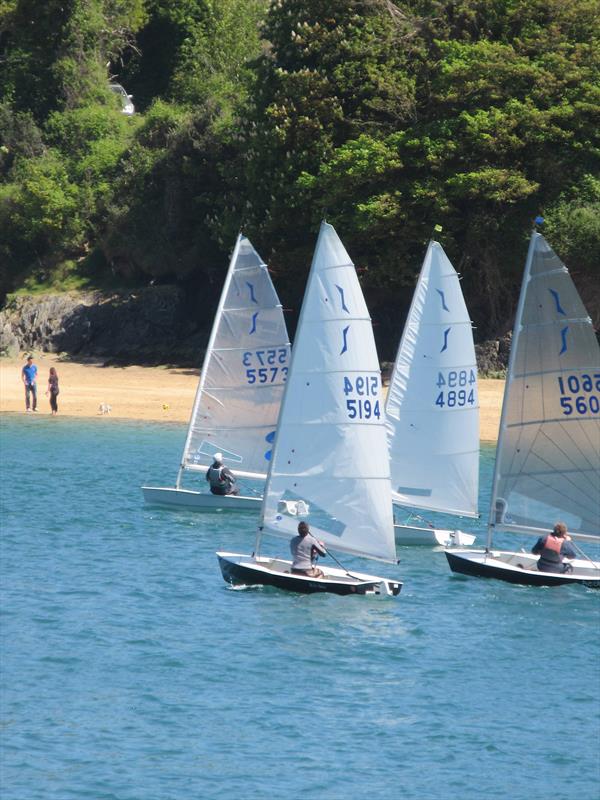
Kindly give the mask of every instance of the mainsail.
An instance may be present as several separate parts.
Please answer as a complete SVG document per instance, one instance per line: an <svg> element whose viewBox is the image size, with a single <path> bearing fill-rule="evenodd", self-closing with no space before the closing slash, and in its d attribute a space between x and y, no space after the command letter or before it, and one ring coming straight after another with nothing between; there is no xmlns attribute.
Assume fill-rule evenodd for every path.
<svg viewBox="0 0 600 800"><path fill-rule="evenodd" d="M571 534L585 538L600 538L600 351L591 321L566 268L541 235L535 231L531 239L514 328L493 483L490 528L538 533L545 532L557 521L565 521Z"/></svg>
<svg viewBox="0 0 600 800"><path fill-rule="evenodd" d="M298 517L287 513L288 508L302 508L302 500L309 509L308 519L313 533L333 549L391 561L395 561L395 553L389 471L379 366L370 319L353 264L332 226L322 222L295 338L289 373L280 413L275 444L263 502L262 525L265 531L289 538L296 533Z"/></svg>
<svg viewBox="0 0 600 800"><path fill-rule="evenodd" d="M192 413L177 482L179 486L183 470L205 470L218 450L224 455L225 464L233 469L236 475L264 479L267 472L281 399L288 369L290 346L282 308L265 264L246 237L240 234L232 256L206 353Z"/></svg>
<svg viewBox="0 0 600 800"><path fill-rule="evenodd" d="M386 402L386 421L391 462L392 498L401 505L471 517L477 517L479 458L479 408L477 386L477 370L471 323L461 290L458 276L440 244L431 240L426 254L396 358Z"/></svg>

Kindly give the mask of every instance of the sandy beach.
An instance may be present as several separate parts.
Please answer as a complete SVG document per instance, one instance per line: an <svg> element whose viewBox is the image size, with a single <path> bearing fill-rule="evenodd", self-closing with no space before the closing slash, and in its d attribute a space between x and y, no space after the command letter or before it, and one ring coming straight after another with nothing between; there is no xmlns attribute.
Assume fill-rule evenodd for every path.
<svg viewBox="0 0 600 800"><path fill-rule="evenodd" d="M50 414L49 401L45 394L49 368L54 365L59 376L60 393L58 398L59 416L98 417L120 419L153 420L187 423L198 383L199 370L164 367L105 367L100 364L74 362L51 354L43 354L35 358L38 369L38 413ZM504 384L503 380L479 379L480 415L480 437L482 441L496 441ZM25 413L24 390L20 375L25 359L0 359L0 413ZM110 414L104 416L99 410L101 403L111 406Z"/></svg>

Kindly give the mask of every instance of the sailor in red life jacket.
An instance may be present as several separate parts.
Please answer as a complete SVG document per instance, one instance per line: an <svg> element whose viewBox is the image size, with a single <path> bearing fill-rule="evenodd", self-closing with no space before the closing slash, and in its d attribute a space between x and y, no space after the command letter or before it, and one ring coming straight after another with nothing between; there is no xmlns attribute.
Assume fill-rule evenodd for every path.
<svg viewBox="0 0 600 800"><path fill-rule="evenodd" d="M540 555L537 566L539 570L546 572L558 573L562 573L573 570L571 565L563 562L564 558L572 559L576 557L576 552L573 546L569 542L571 538L567 533L567 526L563 523L557 523L552 532L538 539L531 552Z"/></svg>
<svg viewBox="0 0 600 800"><path fill-rule="evenodd" d="M221 453L216 453L213 458L213 462L207 471L206 475L206 479L209 483L211 493L218 495L238 495L239 489L235 486L236 480L231 471L223 465L223 457Z"/></svg>

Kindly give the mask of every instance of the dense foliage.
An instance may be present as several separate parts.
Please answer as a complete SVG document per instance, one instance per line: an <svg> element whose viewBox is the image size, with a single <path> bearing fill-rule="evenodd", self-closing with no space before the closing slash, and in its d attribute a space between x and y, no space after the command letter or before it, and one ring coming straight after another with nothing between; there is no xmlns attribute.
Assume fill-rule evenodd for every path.
<svg viewBox="0 0 600 800"><path fill-rule="evenodd" d="M44 281L70 263L95 282L176 281L211 303L237 230L242 227L274 269L279 290L290 305L298 305L320 218L334 222L361 271L385 358L393 355L417 270L435 223L444 226L441 240L464 279L463 287L481 337L503 333L511 324L531 220L540 213L546 217L548 238L570 267L597 321L600 316L597 275L600 245L600 20L594 0L272 0L0 0L0 294L18 287L27 279ZM117 79L134 95L136 114L125 116L107 83Z"/></svg>

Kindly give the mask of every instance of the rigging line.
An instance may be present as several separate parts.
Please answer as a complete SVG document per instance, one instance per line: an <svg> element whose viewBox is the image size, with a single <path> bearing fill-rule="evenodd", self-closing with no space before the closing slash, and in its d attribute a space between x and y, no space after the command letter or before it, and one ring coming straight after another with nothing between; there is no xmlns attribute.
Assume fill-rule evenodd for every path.
<svg viewBox="0 0 600 800"><path fill-rule="evenodd" d="M539 439L544 439L552 445L574 468L581 476L587 479L587 475L583 474L577 462L572 459L569 455L547 432L544 428L544 423L540 423L540 425L533 440L526 450L526 454L523 460L523 465L530 456L534 456L547 466L550 471L556 473L555 464L543 458L535 449ZM523 474L523 470L514 469L514 463L517 456L517 451L522 448L521 437L525 429L522 429L516 444L510 464L504 475L515 475L511 483L511 487L515 487L519 479ZM573 443L584 460L589 464L586 454L567 432L561 422L560 429L568 440ZM581 488L571 480L567 478L574 487L579 490ZM597 489L594 484L590 479L590 485L593 490ZM593 462L590 465L593 472L594 466ZM530 477L534 478L530 473L526 473ZM538 480L541 485L546 486L542 482Z"/></svg>
<svg viewBox="0 0 600 800"><path fill-rule="evenodd" d="M533 475L528 475L529 479L537 483L545 489L549 489L558 497L563 497L572 502L573 502L573 498L558 489L553 485L543 482ZM566 510L566 513L572 513L579 517L581 513L576 513L583 511L587 513L586 503L579 501L575 510ZM591 508L591 515L594 519L596 510L592 505ZM572 484L577 488L576 484Z"/></svg>
<svg viewBox="0 0 600 800"><path fill-rule="evenodd" d="M583 549L579 547L573 539L569 539L574 548L585 558L590 561L590 562L596 569L600 569L600 564L592 559Z"/></svg>
<svg viewBox="0 0 600 800"><path fill-rule="evenodd" d="M326 548L326 552L334 561L341 569L343 569L346 575L354 580L361 581L359 582L364 582L364 579L358 577L358 576L351 574L343 564Z"/></svg>
<svg viewBox="0 0 600 800"><path fill-rule="evenodd" d="M598 449L598 444L592 440L590 436L588 436L588 428L580 423L585 421L580 418L576 421L580 424L578 426L583 435L583 437L589 445L589 452L595 454ZM596 468L597 464L595 460L590 461L590 465L592 469ZM577 445L580 450L580 452L585 458L586 452L584 451ZM566 431L564 428L563 430L566 435ZM592 419L588 421L596 421Z"/></svg>
<svg viewBox="0 0 600 800"><path fill-rule="evenodd" d="M559 470L557 471L556 466L553 462L549 461L532 448L529 452L545 465L548 467L549 471L559 474L577 490L583 492L583 491L575 481L568 477L567 477L569 473ZM546 437L563 456L569 461L568 457L564 450L543 433ZM585 477L585 473L580 470L576 470L580 476ZM537 478L534 474L528 472L528 476L532 478ZM594 485L590 482L591 487L595 489ZM552 483L547 485L554 488ZM578 466L572 462L574 467Z"/></svg>
<svg viewBox="0 0 600 800"><path fill-rule="evenodd" d="M576 442L574 438L568 434L564 427L560 424L560 429L570 442L575 445L577 451L581 457L581 461L585 462L591 472L595 472L597 469L595 461L588 458L586 451L581 449L580 445ZM552 439L548 435L545 430L543 431L544 435L567 459L577 470L578 464L573 459L569 457L565 451ZM595 450L593 443L590 441L589 443L593 453ZM583 429L584 435L585 433L585 429ZM581 469L580 464L578 469ZM592 488L595 488L592 483Z"/></svg>
<svg viewBox="0 0 600 800"><path fill-rule="evenodd" d="M580 465L553 439L546 432L542 430L542 433L545 437L565 458L582 477L587 477L587 472L596 472L596 465L594 461L590 461L587 457L587 455L573 439L567 433L561 425L561 429L569 441L573 444L587 467L584 471ZM590 481L591 488L595 489L594 483Z"/></svg>

